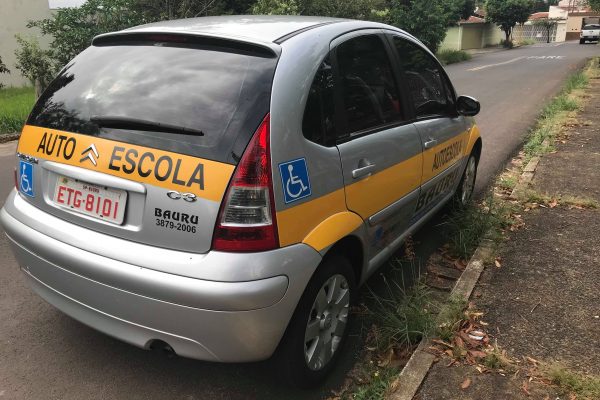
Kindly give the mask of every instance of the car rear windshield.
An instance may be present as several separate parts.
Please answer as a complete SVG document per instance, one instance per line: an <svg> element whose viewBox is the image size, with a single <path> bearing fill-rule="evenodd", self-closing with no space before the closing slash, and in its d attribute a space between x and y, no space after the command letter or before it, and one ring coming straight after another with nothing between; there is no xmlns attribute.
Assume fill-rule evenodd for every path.
<svg viewBox="0 0 600 400"><path fill-rule="evenodd" d="M600 25L594 24L590 24L592 25L585 25L583 29L586 30L595 30L600 29Z"/></svg>
<svg viewBox="0 0 600 400"><path fill-rule="evenodd" d="M238 44L229 46L224 42L212 42L177 43L141 40L90 46L66 66L39 99L28 120L28 124L94 136L196 156L212 160L236 164L254 132L269 110L272 81L277 61L275 54L266 49Z"/></svg>

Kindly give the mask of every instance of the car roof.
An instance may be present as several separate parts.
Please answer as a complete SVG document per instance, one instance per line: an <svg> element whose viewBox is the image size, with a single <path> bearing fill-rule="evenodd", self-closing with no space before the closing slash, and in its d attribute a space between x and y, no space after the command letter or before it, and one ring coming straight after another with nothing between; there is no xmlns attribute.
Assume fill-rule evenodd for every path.
<svg viewBox="0 0 600 400"><path fill-rule="evenodd" d="M252 42L275 42L292 35L318 26L351 20L323 17L301 16L251 16L222 16L193 18L158 22L139 26L120 31L119 34L132 33L174 33L223 37L237 38Z"/></svg>

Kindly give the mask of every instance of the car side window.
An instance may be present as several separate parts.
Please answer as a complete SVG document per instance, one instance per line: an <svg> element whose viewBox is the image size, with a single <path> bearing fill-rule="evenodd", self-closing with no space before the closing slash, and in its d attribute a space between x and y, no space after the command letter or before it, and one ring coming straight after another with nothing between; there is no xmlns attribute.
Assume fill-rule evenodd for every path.
<svg viewBox="0 0 600 400"><path fill-rule="evenodd" d="M438 62L427 52L417 45L400 37L394 36L393 41L399 57L400 64L404 72L405 86L408 89L409 97L413 104L415 112L417 118L420 118L443 115L448 115L452 107L454 100L453 91L442 70Z"/></svg>
<svg viewBox="0 0 600 400"><path fill-rule="evenodd" d="M328 56L323 62L317 72L310 88L303 119L302 128L304 136L311 141L320 144L325 145L328 139L334 137L335 127L334 81L330 57Z"/></svg>
<svg viewBox="0 0 600 400"><path fill-rule="evenodd" d="M360 132L403 120L402 106L390 60L384 44L380 36L374 35L366 35L351 39L338 46L337 53L338 69L345 114L347 131L343 133L342 139Z"/></svg>

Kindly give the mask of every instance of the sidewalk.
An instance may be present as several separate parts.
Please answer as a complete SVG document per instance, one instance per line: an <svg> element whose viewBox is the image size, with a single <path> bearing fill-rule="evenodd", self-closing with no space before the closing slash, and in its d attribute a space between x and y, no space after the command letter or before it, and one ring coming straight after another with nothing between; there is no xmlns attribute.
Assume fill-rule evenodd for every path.
<svg viewBox="0 0 600 400"><path fill-rule="evenodd" d="M433 366L415 398L423 400L500 399L574 399L549 383L531 373L532 369L555 363L582 374L600 375L600 209L587 208L591 204L600 204L600 79L590 80L585 108L578 116L578 124L569 128L565 136L557 145L557 151L544 156L538 165L532 185L534 192L551 198L570 197L569 206L551 201L550 206L526 207L522 215L525 226L512 234L499 251L499 264L486 267L471 299L476 309L482 311L490 343L496 343L512 361L510 368L483 368L459 362L453 363L449 357L444 357Z"/></svg>

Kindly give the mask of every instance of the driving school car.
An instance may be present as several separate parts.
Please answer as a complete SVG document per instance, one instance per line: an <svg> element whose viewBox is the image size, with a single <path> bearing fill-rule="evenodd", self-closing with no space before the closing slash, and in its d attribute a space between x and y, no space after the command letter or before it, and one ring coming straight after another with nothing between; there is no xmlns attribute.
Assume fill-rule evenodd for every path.
<svg viewBox="0 0 600 400"><path fill-rule="evenodd" d="M265 360L275 354L286 377L294 384L307 386L324 378L342 351L356 289L399 247L403 240L452 199L465 205L472 194L482 142L472 117L480 110L478 101L457 95L441 64L417 39L403 31L378 23L315 17L237 17L227 16L163 22L97 36L89 47L67 65L38 100L22 132L16 157L15 186L0 214L0 218L23 273L36 293L63 312L98 330L144 349L163 345L184 357L220 362Z"/></svg>

